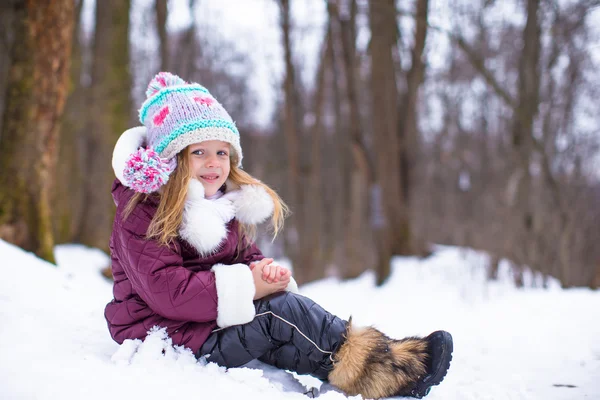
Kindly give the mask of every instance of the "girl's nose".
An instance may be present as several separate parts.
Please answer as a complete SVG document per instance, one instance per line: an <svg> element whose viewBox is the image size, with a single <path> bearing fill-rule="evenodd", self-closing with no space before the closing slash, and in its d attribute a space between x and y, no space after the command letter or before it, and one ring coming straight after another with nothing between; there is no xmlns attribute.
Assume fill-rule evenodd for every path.
<svg viewBox="0 0 600 400"><path fill-rule="evenodd" d="M213 167L217 166L217 159L216 155L208 155L206 159L206 167Z"/></svg>

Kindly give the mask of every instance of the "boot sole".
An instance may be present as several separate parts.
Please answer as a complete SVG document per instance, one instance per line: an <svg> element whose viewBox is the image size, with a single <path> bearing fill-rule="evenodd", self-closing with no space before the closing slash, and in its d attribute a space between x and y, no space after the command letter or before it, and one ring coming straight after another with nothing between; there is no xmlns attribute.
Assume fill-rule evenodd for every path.
<svg viewBox="0 0 600 400"><path fill-rule="evenodd" d="M412 390L411 395L417 398L421 398L427 395L430 391L432 386L438 385L442 382L446 375L450 366L451 360L452 360L453 344L452 336L447 332L443 332L443 343L441 359L437 369L434 373L428 376L422 381L420 386Z"/></svg>

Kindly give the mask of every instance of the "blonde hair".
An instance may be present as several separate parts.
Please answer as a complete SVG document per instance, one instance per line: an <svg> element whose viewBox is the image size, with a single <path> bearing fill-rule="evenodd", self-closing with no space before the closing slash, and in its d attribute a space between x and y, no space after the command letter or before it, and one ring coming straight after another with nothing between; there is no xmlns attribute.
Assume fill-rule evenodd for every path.
<svg viewBox="0 0 600 400"><path fill-rule="evenodd" d="M160 189L160 198L158 208L149 226L146 234L148 238L156 239L162 244L167 246L178 237L178 231L183 219L183 214L191 172L189 166L189 155L187 148L177 154L177 166L170 176L168 182ZM128 216L139 202L143 200L147 195L140 193L136 193L129 202L124 213L124 219Z"/></svg>
<svg viewBox="0 0 600 400"><path fill-rule="evenodd" d="M177 166L169 178L168 182L161 188L158 208L148 228L147 238L158 240L160 244L167 246L177 239L179 229L182 223L189 182L192 177L192 172L189 167L190 157L188 150L188 146L177 154ZM238 167L236 157L232 157L230 173L228 179L237 186L248 184L257 185L263 188L271 198L274 204L274 209L271 220L273 240L283 227L285 219L289 213L289 209L277 193L267 185L258 180ZM243 240L248 245L256 240L256 225L252 225L239 223L239 240L238 247L242 246ZM137 192L130 200L125 209L123 218L127 218L138 203L146 199L147 195Z"/></svg>

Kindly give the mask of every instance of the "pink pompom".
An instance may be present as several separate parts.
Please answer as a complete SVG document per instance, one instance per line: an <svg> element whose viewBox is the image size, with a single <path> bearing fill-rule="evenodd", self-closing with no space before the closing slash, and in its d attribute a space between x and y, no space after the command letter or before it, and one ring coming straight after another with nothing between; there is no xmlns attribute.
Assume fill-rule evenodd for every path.
<svg viewBox="0 0 600 400"><path fill-rule="evenodd" d="M131 154L126 162L126 166L123 175L125 179L125 184L137 192L144 193L150 193L155 192L168 181L169 176L174 169L174 158L170 163L168 160L160 158L156 152L152 148L146 149L141 148Z"/></svg>
<svg viewBox="0 0 600 400"><path fill-rule="evenodd" d="M169 86L184 85L187 83L184 80L176 75L168 72L159 72L150 82L146 91L147 98L149 98L157 93L162 89Z"/></svg>

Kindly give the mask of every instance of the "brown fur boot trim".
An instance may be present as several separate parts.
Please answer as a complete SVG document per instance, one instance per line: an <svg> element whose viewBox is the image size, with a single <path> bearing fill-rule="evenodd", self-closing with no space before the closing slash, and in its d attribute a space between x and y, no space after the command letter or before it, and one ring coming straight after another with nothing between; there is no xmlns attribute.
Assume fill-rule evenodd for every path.
<svg viewBox="0 0 600 400"><path fill-rule="evenodd" d="M394 340L372 327L364 328L353 328L349 322L346 336L346 340L334 356L334 366L328 377L330 382L350 395L360 394L365 398L378 398L394 396L401 392L409 391L426 372L427 352L427 343L424 339L411 337L400 340Z"/></svg>

